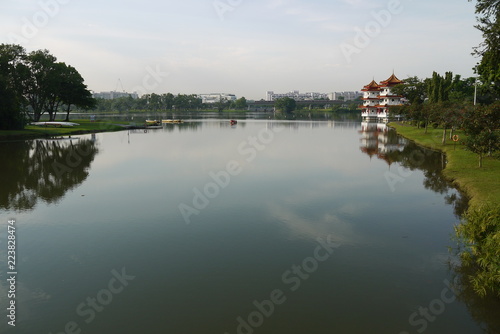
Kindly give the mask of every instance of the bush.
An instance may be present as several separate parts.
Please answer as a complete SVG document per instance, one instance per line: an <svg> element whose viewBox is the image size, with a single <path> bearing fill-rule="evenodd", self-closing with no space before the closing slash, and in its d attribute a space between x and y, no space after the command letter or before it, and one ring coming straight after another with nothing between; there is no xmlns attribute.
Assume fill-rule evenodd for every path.
<svg viewBox="0 0 500 334"><path fill-rule="evenodd" d="M462 265L474 268L474 273L468 277L475 292L482 296L492 293L500 298L500 205L487 204L476 208L469 209L464 216L464 220L455 228L456 234L466 248L460 254Z"/></svg>

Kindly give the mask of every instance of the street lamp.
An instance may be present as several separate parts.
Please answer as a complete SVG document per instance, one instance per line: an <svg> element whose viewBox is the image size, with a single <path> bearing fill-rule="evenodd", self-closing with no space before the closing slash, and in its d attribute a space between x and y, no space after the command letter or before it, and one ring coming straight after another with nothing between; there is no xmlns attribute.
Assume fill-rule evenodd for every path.
<svg viewBox="0 0 500 334"><path fill-rule="evenodd" d="M476 80L474 84L475 88L474 93L474 106L476 105L477 95L477 77Z"/></svg>

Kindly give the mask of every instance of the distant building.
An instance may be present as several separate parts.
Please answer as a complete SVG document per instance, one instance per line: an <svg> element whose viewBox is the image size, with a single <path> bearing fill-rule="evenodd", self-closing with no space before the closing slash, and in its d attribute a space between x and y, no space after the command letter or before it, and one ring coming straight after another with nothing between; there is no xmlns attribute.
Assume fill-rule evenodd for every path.
<svg viewBox="0 0 500 334"><path fill-rule="evenodd" d="M360 108L363 119L370 120L379 120L384 121L389 118L389 106L394 106L403 105L403 96L392 94L391 88L403 82L397 78L393 73L387 80L376 83L374 79L367 85L362 88L363 96L363 104ZM399 115L391 115L391 117L399 117Z"/></svg>
<svg viewBox="0 0 500 334"><path fill-rule="evenodd" d="M345 91L343 92L335 92L328 94L328 98L331 100L339 100L350 101L355 100L363 95L361 92L357 91Z"/></svg>
<svg viewBox="0 0 500 334"><path fill-rule="evenodd" d="M233 94L219 93L211 93L209 94L198 94L197 97L202 99L202 103L212 104L215 103L219 102L221 99L225 99L227 101L236 101L237 97Z"/></svg>
<svg viewBox="0 0 500 334"><path fill-rule="evenodd" d="M304 93L300 93L300 92L296 90L285 93L274 93L274 91L267 91L266 94L266 101L274 101L277 99L287 97L291 98L297 101L314 100L319 100L319 99L323 100L328 99L328 94L314 92Z"/></svg>
<svg viewBox="0 0 500 334"><path fill-rule="evenodd" d="M109 92L105 92L93 93L93 97L97 99L99 98L101 99L105 99L107 100L120 98L124 97L128 97L130 96L135 99L138 99L139 97L137 92L132 93L122 92L111 91Z"/></svg>
<svg viewBox="0 0 500 334"><path fill-rule="evenodd" d="M276 93L273 91L266 91L266 101L274 101L279 98L287 97L292 98L297 101L322 100L341 100L341 98L345 101L355 100L363 94L357 91L350 91L327 93L309 92L305 93L301 93L296 90L285 93Z"/></svg>

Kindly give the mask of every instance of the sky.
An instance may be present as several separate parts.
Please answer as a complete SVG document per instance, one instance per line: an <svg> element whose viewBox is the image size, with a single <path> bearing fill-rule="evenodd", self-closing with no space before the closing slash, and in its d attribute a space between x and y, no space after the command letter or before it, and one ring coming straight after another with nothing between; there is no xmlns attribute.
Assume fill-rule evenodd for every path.
<svg viewBox="0 0 500 334"><path fill-rule="evenodd" d="M324 93L359 90L373 79L377 81L385 80L394 72L400 80L414 75L422 78L431 77L433 71L443 74L448 71L467 77L474 76L473 69L478 59L471 55L472 49L482 41L481 33L475 29L474 1L460 0L232 0L119 0L96 1L92 0L0 0L0 43L20 44L29 52L45 48L59 60L76 68L92 91L136 91L141 94L170 92L176 94L226 93L257 100L265 98L266 91L284 93L293 90Z"/></svg>

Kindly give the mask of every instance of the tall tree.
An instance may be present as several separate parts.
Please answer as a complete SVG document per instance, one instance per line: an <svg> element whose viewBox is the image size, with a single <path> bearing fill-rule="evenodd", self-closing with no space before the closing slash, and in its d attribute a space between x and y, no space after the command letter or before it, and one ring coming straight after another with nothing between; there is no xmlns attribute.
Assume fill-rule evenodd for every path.
<svg viewBox="0 0 500 334"><path fill-rule="evenodd" d="M89 91L84 83L84 80L78 71L73 67L62 63L63 69L59 89L58 96L61 102L65 106L66 116L65 120L69 122L69 114L73 105L81 109L88 109L95 108L97 102L92 96L91 92Z"/></svg>
<svg viewBox="0 0 500 334"><path fill-rule="evenodd" d="M484 156L488 154L490 155L494 152L500 150L500 102L497 102L488 106L482 106L469 110L465 116L467 120L463 125L467 138L465 142L467 149L477 154L479 159L479 167L482 167L482 161Z"/></svg>
<svg viewBox="0 0 500 334"><path fill-rule="evenodd" d="M418 104L422 104L425 100L427 96L426 87L424 81L415 76L406 78L403 83L397 85L391 88L391 91L397 95L401 95L405 97L411 105Z"/></svg>
<svg viewBox="0 0 500 334"><path fill-rule="evenodd" d="M39 121L42 114L44 114L48 107L48 101L52 87L47 83L53 79L52 75L54 70L54 65L57 58L50 54L48 50L38 50L30 53L27 58L24 75L22 79L23 89L23 93L32 109L34 121Z"/></svg>
<svg viewBox="0 0 500 334"><path fill-rule="evenodd" d="M16 45L1 44L0 47L0 129L11 130L21 129L24 127L25 119L23 111L23 96L17 88L18 83L18 66L24 59L26 55L23 47Z"/></svg>
<svg viewBox="0 0 500 334"><path fill-rule="evenodd" d="M248 105L247 106L247 101L245 97L242 97L236 100L234 105L236 110L242 110L246 109Z"/></svg>
<svg viewBox="0 0 500 334"><path fill-rule="evenodd" d="M283 111L288 113L291 112L296 109L296 102L293 98L287 97L282 97L284 98L279 98L275 100L275 104L274 105L277 110Z"/></svg>
<svg viewBox="0 0 500 334"><path fill-rule="evenodd" d="M478 23L475 27L482 32L484 40L479 46L473 49L473 54L481 58L474 70L479 76L481 82L488 88L497 100L500 94L500 1L496 0L477 0L475 11Z"/></svg>

